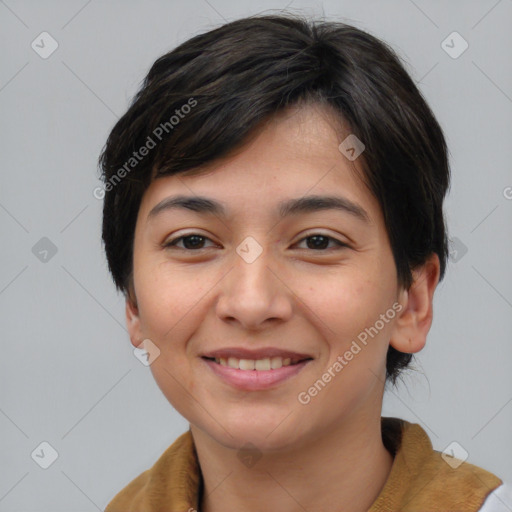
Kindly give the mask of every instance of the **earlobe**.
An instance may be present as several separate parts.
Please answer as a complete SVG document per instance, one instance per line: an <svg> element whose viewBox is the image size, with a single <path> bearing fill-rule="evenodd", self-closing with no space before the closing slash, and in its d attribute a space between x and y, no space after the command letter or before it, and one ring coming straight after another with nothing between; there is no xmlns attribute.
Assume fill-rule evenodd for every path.
<svg viewBox="0 0 512 512"><path fill-rule="evenodd" d="M130 297L126 297L125 302L125 307L127 327L132 345L136 348L142 342L143 338L141 331L140 324L139 312L136 303L132 301Z"/></svg>
<svg viewBox="0 0 512 512"><path fill-rule="evenodd" d="M410 289L400 291L400 302L402 308L396 320L391 336L390 345L400 352L409 353L416 353L424 347L428 333L432 324L433 312L433 295L439 281L440 271L439 255L433 253L425 263L413 271L413 282Z"/></svg>

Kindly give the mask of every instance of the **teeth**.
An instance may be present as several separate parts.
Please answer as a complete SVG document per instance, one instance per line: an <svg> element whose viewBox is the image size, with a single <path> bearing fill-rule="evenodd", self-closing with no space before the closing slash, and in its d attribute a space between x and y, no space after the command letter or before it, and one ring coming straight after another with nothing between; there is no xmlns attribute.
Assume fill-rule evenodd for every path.
<svg viewBox="0 0 512 512"><path fill-rule="evenodd" d="M271 368L274 369L278 369L282 367L283 365L283 359L280 357L274 357L272 358L271 359Z"/></svg>
<svg viewBox="0 0 512 512"><path fill-rule="evenodd" d="M241 359L239 361L239 369L246 370L254 370L255 368L255 360Z"/></svg>
<svg viewBox="0 0 512 512"><path fill-rule="evenodd" d="M232 357L226 358L216 358L215 362L223 366L227 366L235 369L246 370L259 370L264 371L278 369L284 366L288 366L292 364L291 358L273 357L256 360L244 359L239 359Z"/></svg>
<svg viewBox="0 0 512 512"><path fill-rule="evenodd" d="M263 371L269 370L271 369L271 365L269 357L264 359L258 360L255 361L255 369L258 370L265 370Z"/></svg>

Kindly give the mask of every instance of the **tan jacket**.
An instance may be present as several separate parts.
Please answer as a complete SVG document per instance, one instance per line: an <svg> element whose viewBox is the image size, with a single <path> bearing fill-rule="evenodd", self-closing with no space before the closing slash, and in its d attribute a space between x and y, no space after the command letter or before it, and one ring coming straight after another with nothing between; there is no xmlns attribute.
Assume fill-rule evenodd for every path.
<svg viewBox="0 0 512 512"><path fill-rule="evenodd" d="M459 465L451 459L444 460L440 452L434 451L428 435L419 425L394 418L382 418L382 433L384 445L395 456L390 474L381 492L368 512L477 512L488 495L503 483L499 478L483 469L465 462ZM141 474L115 496L104 512L191 512L199 510L199 496L202 489L202 479L191 433L188 431L182 435L166 450L152 467Z"/></svg>

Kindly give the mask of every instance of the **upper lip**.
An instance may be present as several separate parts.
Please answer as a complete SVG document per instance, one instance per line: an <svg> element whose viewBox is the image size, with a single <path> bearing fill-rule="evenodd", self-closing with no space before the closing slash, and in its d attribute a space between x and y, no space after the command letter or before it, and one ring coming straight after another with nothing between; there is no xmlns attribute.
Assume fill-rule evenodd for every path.
<svg viewBox="0 0 512 512"><path fill-rule="evenodd" d="M299 361L306 359L312 359L312 355L285 350L278 348L272 347L257 349L251 349L232 347L234 348L225 348L211 351L203 354L203 357L216 359L233 357L239 359L259 360L262 359L276 357L288 358Z"/></svg>

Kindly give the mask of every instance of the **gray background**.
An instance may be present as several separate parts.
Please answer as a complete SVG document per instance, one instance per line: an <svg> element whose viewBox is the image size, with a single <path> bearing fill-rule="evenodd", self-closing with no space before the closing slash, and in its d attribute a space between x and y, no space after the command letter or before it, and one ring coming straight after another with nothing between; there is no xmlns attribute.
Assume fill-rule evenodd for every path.
<svg viewBox="0 0 512 512"><path fill-rule="evenodd" d="M2 338L0 405L0 511L91 511L103 509L111 498L132 479L151 465L188 425L163 398L148 369L134 357L125 326L123 301L111 282L100 242L101 202L92 195L98 185L97 158L111 127L124 111L154 59L187 38L232 19L261 11L285 9L349 22L386 40L399 52L443 126L450 146L453 182L446 210L453 251L447 274L435 294L435 320L427 346L417 359L418 372L410 373L399 388L386 391L384 414L402 417L425 427L438 451L456 441L469 453L468 459L512 483L512 274L510 265L512 250L512 0L450 1L400 0L384 1L246 1L212 0L146 1L24 1L0 0L0 43L3 50L0 75L1 143L0 223L2 235L0 277L0 303ZM468 50L453 59L440 44L455 30L469 43ZM45 60L30 45L45 30L60 46ZM45 440L59 453L55 462L46 470L36 464L50 455L48 449L31 458L31 453ZM461 40L448 40L452 53L461 50ZM54 254L48 248L47 237L58 251Z"/></svg>

